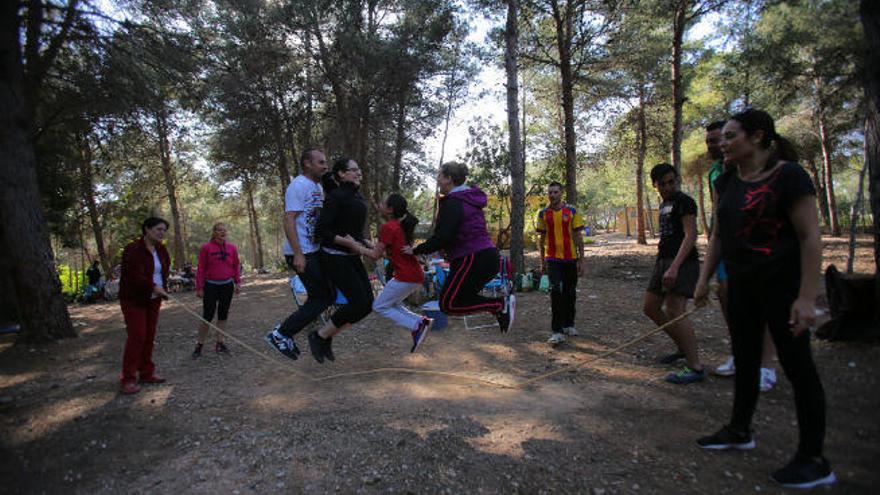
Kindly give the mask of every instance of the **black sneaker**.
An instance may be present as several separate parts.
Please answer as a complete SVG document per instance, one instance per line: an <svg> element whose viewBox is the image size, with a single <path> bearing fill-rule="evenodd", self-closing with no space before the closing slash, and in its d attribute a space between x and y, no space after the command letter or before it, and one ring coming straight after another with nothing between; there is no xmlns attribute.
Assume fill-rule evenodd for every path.
<svg viewBox="0 0 880 495"><path fill-rule="evenodd" d="M715 434L698 439L697 443L700 448L715 450L726 450L730 449L743 450L747 450L754 449L756 444L750 433L736 430L727 425L725 425Z"/></svg>
<svg viewBox="0 0 880 495"><path fill-rule="evenodd" d="M310 351L314 359L319 363L324 363L324 358L323 343L324 339L318 335L317 331L311 331L308 335L308 340Z"/></svg>
<svg viewBox="0 0 880 495"><path fill-rule="evenodd" d="M685 353L677 352L672 354L666 355L658 359L658 364L670 365L675 363L680 360L685 358Z"/></svg>
<svg viewBox="0 0 880 495"><path fill-rule="evenodd" d="M324 357L330 361L335 361L335 356L332 349L332 337L326 339L322 339L323 341L323 347Z"/></svg>
<svg viewBox="0 0 880 495"><path fill-rule="evenodd" d="M202 353L203 344L199 343L198 342L195 348L195 349L192 353L192 358L195 359L201 357Z"/></svg>
<svg viewBox="0 0 880 495"><path fill-rule="evenodd" d="M771 480L786 488L809 489L823 485L833 485L836 481L836 476L832 470L829 462L823 457L813 458L798 453L786 466L774 472L771 476Z"/></svg>
<svg viewBox="0 0 880 495"><path fill-rule="evenodd" d="M281 336L281 337L276 336L274 330L266 335L264 339L270 347L277 351L287 358L294 360L298 359L300 352L294 341L292 339Z"/></svg>
<svg viewBox="0 0 880 495"><path fill-rule="evenodd" d="M225 344L224 342L216 342L215 347L215 351L216 353L220 353L229 354L229 349Z"/></svg>

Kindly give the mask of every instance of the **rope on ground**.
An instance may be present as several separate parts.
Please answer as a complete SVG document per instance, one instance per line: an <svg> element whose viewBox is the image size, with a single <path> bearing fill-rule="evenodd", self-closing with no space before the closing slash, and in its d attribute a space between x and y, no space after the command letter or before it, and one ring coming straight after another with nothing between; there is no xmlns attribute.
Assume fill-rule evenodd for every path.
<svg viewBox="0 0 880 495"><path fill-rule="evenodd" d="M317 378L312 377L290 366L286 366L275 359L249 345L235 336L221 329L198 314L177 298L169 294L168 298L180 306L187 312L219 333L231 339L244 348L266 360L272 365L287 372L292 372L299 377L312 382L322 382L349 377L370 375L386 373L400 373L439 376L478 383L496 388L521 390L540 381L579 368L585 364L605 358L646 339L660 332L695 313L702 306L697 306L660 326L630 340L616 347L596 355L591 356L553 371L542 374L513 385L487 380L474 376L455 373L438 371L391 367L373 369L335 374Z"/></svg>
<svg viewBox="0 0 880 495"><path fill-rule="evenodd" d="M695 307L689 311L684 313L660 326L609 350L597 355L591 356L564 367L537 376L520 383L515 387L518 389L523 389L535 383L565 372L576 369L589 362L595 361L607 357L633 345L646 339L664 330L670 326L686 318L697 311L701 307Z"/></svg>

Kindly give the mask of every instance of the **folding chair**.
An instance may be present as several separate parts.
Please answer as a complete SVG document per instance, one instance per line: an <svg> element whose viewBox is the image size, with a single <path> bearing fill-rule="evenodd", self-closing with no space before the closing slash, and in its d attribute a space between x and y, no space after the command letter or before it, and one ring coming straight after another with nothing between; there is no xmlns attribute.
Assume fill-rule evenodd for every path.
<svg viewBox="0 0 880 495"><path fill-rule="evenodd" d="M289 285L296 305L299 310L308 298L307 291L298 275L295 275L289 279ZM339 289L335 289L336 295L336 299L321 315L322 322L325 324L330 321L330 317L338 306L346 304L347 300Z"/></svg>

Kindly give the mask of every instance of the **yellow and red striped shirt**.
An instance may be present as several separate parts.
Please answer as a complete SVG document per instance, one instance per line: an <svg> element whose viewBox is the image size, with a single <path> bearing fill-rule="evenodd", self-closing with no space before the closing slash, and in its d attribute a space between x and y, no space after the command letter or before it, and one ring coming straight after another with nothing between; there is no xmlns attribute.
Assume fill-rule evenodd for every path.
<svg viewBox="0 0 880 495"><path fill-rule="evenodd" d="M538 213L538 220L537 231L544 234L545 241L545 259L570 261L577 258L574 241L574 235L578 235L584 228L583 220L574 207L564 204L558 211L550 207L545 208Z"/></svg>

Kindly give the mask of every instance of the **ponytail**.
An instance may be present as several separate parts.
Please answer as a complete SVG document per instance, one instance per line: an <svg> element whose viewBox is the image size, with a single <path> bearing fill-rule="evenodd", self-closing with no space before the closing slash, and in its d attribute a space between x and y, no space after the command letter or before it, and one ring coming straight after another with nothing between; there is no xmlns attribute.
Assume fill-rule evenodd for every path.
<svg viewBox="0 0 880 495"><path fill-rule="evenodd" d="M794 145L787 139L775 133L771 138L770 156L766 165L767 169L772 168L779 161L783 161L795 163L798 161L799 157Z"/></svg>
<svg viewBox="0 0 880 495"><path fill-rule="evenodd" d="M407 209L407 202L403 196L397 193L391 193L386 199L386 204L392 211L393 217L399 220L407 243L412 244L414 237L414 230L419 221Z"/></svg>

